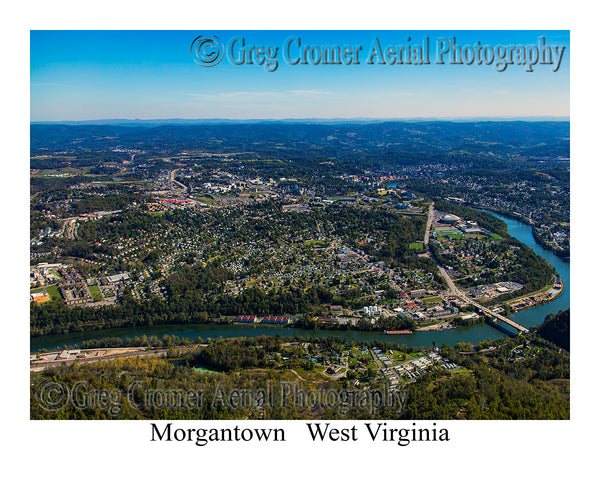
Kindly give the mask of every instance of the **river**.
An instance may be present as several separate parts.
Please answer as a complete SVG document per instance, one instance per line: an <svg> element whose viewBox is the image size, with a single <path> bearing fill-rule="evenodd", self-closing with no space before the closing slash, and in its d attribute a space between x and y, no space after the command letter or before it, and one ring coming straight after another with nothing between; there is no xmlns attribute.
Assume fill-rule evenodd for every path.
<svg viewBox="0 0 600 480"><path fill-rule="evenodd" d="M566 310L570 308L570 264L564 261L551 252L545 249L536 243L532 234L531 227L516 220L489 212L501 219L507 224L509 234L534 250L536 254L547 260L550 264L554 266L564 283L564 290L558 297L551 302L526 310L522 311L510 316L511 319L526 327L530 327L534 325L541 324L546 316L551 313L556 313L560 310Z"/></svg>
<svg viewBox="0 0 600 480"><path fill-rule="evenodd" d="M378 332L309 330L288 327L239 325L221 325L207 324L205 325L165 325L124 328L37 337L30 338L30 351L34 352L43 349L58 349L64 346L80 346L82 341L107 337L131 338L144 335L150 336L155 335L160 339L166 334L195 339L243 337L270 335L313 337L333 336L365 341L380 340L414 346L430 346L434 340L439 345L444 343L453 345L461 341L475 343L489 339L502 338L504 334L491 326L484 324L441 331L416 332L410 335L401 335L385 336ZM549 251L536 244L529 226L516 220L491 213L507 223L509 234L528 246L554 266L564 282L564 291L551 302L515 314L509 317L524 326L529 327L542 323L546 315L568 309L570 305L570 265Z"/></svg>

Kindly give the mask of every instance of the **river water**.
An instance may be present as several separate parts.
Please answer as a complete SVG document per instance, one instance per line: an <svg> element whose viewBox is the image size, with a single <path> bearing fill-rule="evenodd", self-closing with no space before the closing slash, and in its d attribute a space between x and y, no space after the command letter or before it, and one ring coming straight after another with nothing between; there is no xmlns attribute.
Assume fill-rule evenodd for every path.
<svg viewBox="0 0 600 480"><path fill-rule="evenodd" d="M475 343L489 339L501 338L505 334L486 324L482 324L436 332L416 332L410 335L397 335L389 336L376 332L308 330L289 327L240 325L227 324L223 325L205 324L207 325L165 325L124 328L37 337L30 338L30 350L34 352L43 349L59 349L65 346L80 346L82 341L107 337L131 338L144 335L149 336L156 335L159 339L166 334L189 338L194 340L200 337L205 340L211 338L247 337L265 335L273 335L311 337L335 336L364 341L380 340L414 346L429 346L435 341L439 345L444 343L453 345L461 341ZM564 291L552 302L513 314L510 318L526 327L542 323L546 315L568 309L570 305L570 266L551 252L536 244L529 226L509 218L493 214L507 223L509 234L528 246L554 266L564 282Z"/></svg>

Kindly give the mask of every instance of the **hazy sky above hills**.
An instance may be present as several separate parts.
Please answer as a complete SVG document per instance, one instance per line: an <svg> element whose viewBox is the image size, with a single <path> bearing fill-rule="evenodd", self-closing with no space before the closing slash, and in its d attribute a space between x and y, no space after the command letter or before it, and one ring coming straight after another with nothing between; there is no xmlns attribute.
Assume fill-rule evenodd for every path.
<svg viewBox="0 0 600 480"><path fill-rule="evenodd" d="M508 31L419 31L407 32L379 31L32 31L30 38L31 121L87 120L113 118L148 119L171 118L230 118L234 119L265 118L347 118L360 117L385 118L438 117L569 116L570 41L568 32ZM553 50L553 65L535 64L528 73L526 65L507 65L505 72L497 69L497 49L509 46L538 46L543 36L547 45L566 47L557 72L557 53ZM460 47L490 45L496 58L490 64L452 65L449 52L441 60L439 54L454 37ZM393 48L388 58L399 58L400 46L424 47L429 38L430 65L392 65L378 63ZM224 51L221 63L208 69L194 62L193 53L213 55L213 43L201 51L192 49L192 43L200 34L205 38L218 36ZM351 65L311 65L326 45L350 48ZM259 66L253 50L252 64L247 64L250 47L266 47L265 63ZM320 48L307 51L307 64L302 64L302 49L306 46ZM276 55L270 55L278 62L269 59L268 47L278 49ZM462 59L468 62L471 49L464 49ZM242 60L245 54L246 64L234 65ZM489 49L479 55L492 55ZM526 54L535 57L534 48Z"/></svg>

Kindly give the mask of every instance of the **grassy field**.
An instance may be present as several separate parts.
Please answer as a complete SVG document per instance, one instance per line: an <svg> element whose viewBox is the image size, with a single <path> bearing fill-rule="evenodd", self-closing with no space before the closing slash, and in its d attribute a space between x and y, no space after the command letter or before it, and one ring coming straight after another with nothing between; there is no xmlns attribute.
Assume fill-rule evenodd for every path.
<svg viewBox="0 0 600 480"><path fill-rule="evenodd" d="M58 287L54 285L46 288L47 293L49 294L52 299L60 299L62 298L58 290Z"/></svg>
<svg viewBox="0 0 600 480"><path fill-rule="evenodd" d="M192 197L193 199L209 205L215 205L216 203L214 199L205 196L199 195L193 195Z"/></svg>
<svg viewBox="0 0 600 480"><path fill-rule="evenodd" d="M84 167L80 168L72 167L65 167L58 169L53 169L41 170L38 175L43 176L62 174L66 173L76 175L80 175L85 174L93 167Z"/></svg>
<svg viewBox="0 0 600 480"><path fill-rule="evenodd" d="M445 233L444 236L451 239L459 239L463 237L462 233Z"/></svg>
<svg viewBox="0 0 600 480"><path fill-rule="evenodd" d="M424 247L423 243L419 242L409 243L409 248L410 250L414 250L419 252L423 251Z"/></svg>
<svg viewBox="0 0 600 480"><path fill-rule="evenodd" d="M97 285L91 285L93 286L89 286L90 293L94 302L98 302L103 300L103 297L99 288Z"/></svg>
<svg viewBox="0 0 600 480"><path fill-rule="evenodd" d="M351 356L349 357L348 362L348 366L351 367L352 367L358 364L358 360L359 356L360 355L356 354L357 356L358 357L354 358Z"/></svg>
<svg viewBox="0 0 600 480"><path fill-rule="evenodd" d="M309 240L305 242L304 241L304 246L310 247L313 246L320 247L324 247L328 246L328 242L327 241L319 240Z"/></svg>
<svg viewBox="0 0 600 480"><path fill-rule="evenodd" d="M402 363L422 356L422 352L405 353L394 350L393 356L392 360L398 363Z"/></svg>
<svg viewBox="0 0 600 480"><path fill-rule="evenodd" d="M363 355L361 351L357 347L353 347L350 352L350 355L348 360L348 364L350 367L359 364L358 359L362 358L366 358L370 359L371 358L369 354ZM357 355L354 359L351 355L353 354Z"/></svg>
<svg viewBox="0 0 600 480"><path fill-rule="evenodd" d="M442 298L438 296L434 296L436 297L432 297L424 298L422 300L423 302L429 304L437 303L441 303L442 302Z"/></svg>
<svg viewBox="0 0 600 480"><path fill-rule="evenodd" d="M487 235L475 233L469 233L471 234L466 234L465 237L466 237L483 240L490 238ZM502 239L502 237L499 237L499 239Z"/></svg>

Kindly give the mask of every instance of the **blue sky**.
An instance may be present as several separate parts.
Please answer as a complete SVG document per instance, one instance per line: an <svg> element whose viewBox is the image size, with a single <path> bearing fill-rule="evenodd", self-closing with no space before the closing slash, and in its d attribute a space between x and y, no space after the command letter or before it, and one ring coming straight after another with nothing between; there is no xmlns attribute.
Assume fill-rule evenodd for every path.
<svg viewBox="0 0 600 480"><path fill-rule="evenodd" d="M31 121L49 121L105 119L226 118L236 119L265 118L406 118L421 117L454 118L460 117L569 116L570 39L568 31L457 31L30 31ZM499 73L494 65L450 65L447 56L443 65L436 63L440 40L455 38L459 46L482 44L491 46L538 45L542 35L548 45L566 47L560 67L555 73L556 65L532 65L533 72L526 72L526 65L508 65L505 71ZM220 64L208 69L195 63L190 50L192 42L199 35L206 37L219 36L226 52L235 38L244 38L247 50L252 46L277 47L278 68L271 72L256 64L233 65L228 51ZM289 65L284 58L285 43L298 37L303 46L361 46L358 65ZM375 39L379 38L381 46L422 45L427 36L430 44L430 65L389 65L367 64ZM242 53L239 40L233 47L237 59ZM294 40L291 52L294 59L299 51Z"/></svg>

